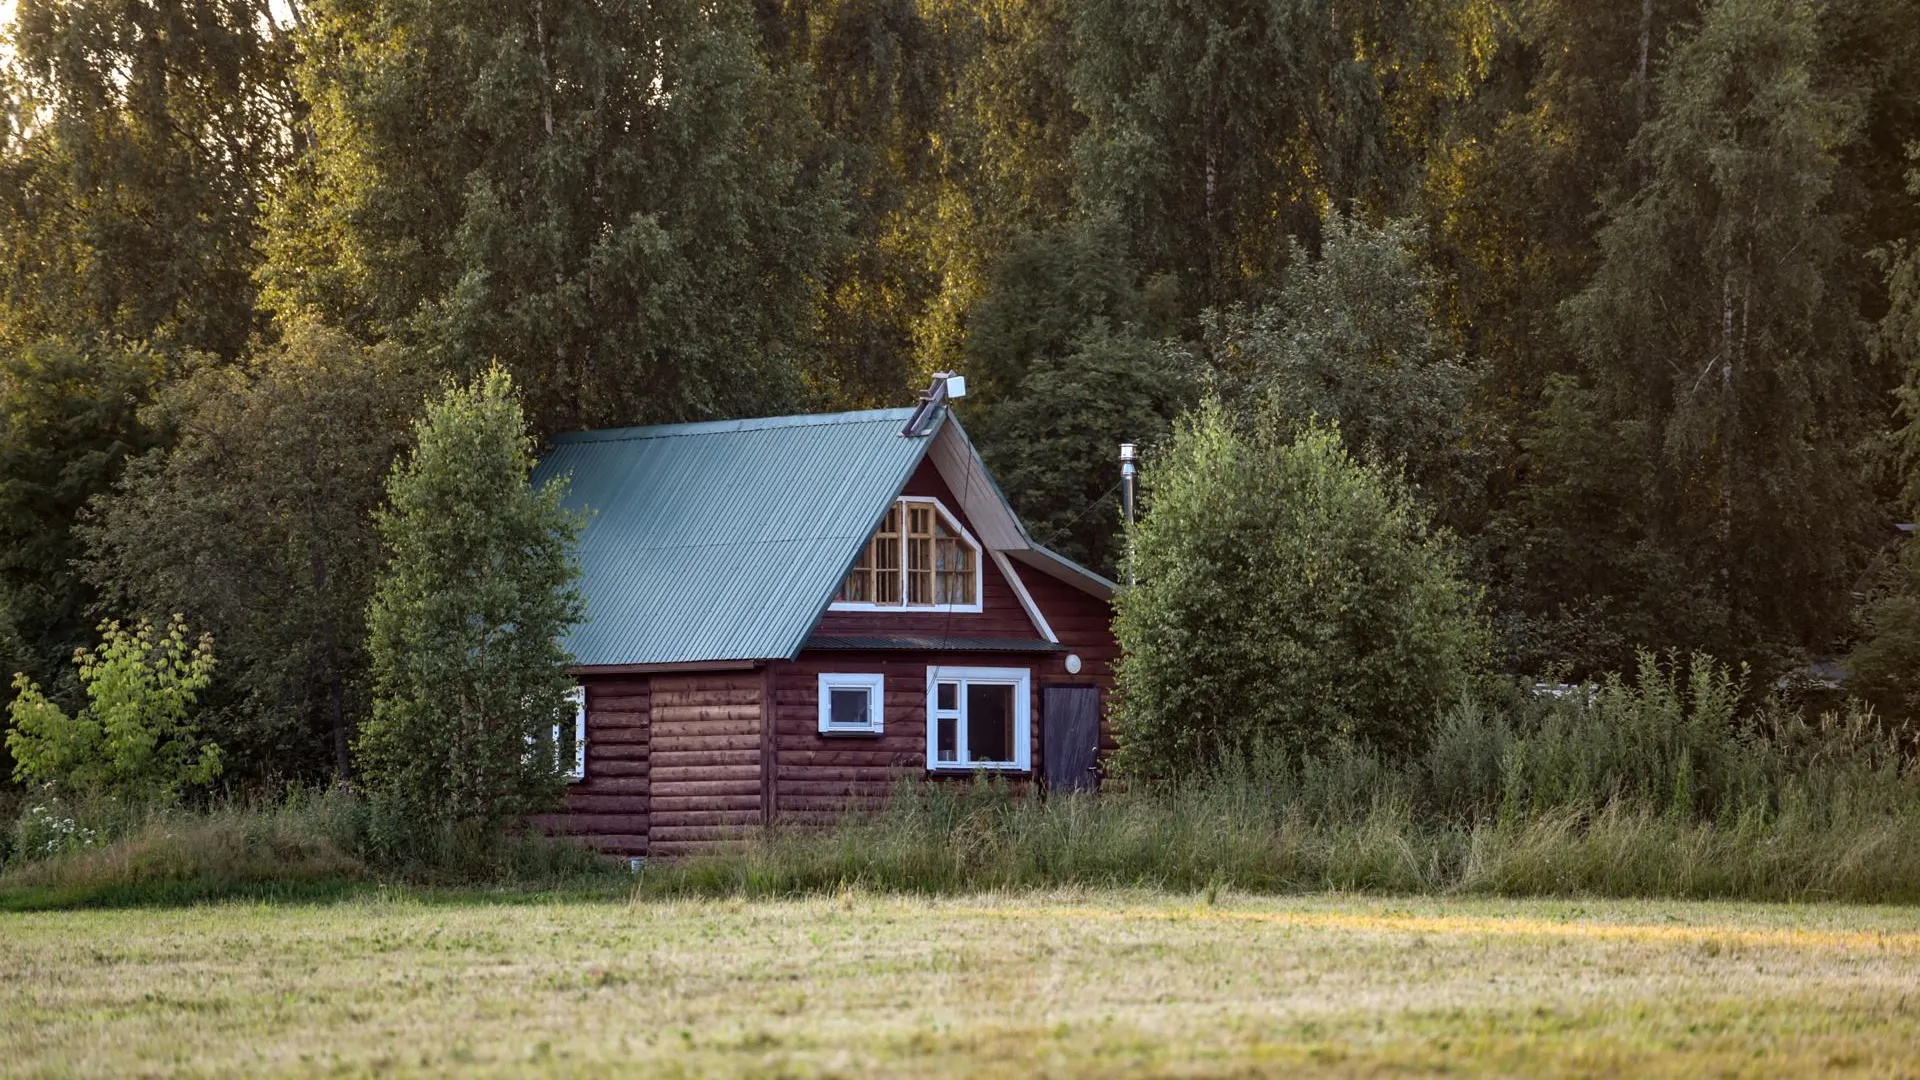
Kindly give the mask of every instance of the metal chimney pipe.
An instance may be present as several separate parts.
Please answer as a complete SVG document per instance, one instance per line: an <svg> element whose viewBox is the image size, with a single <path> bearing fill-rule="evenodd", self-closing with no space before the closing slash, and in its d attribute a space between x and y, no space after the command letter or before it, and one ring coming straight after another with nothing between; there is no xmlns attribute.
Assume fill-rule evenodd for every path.
<svg viewBox="0 0 1920 1080"><path fill-rule="evenodd" d="M1119 448L1122 477L1121 483L1122 489L1123 516L1126 527L1130 530L1135 523L1136 515L1136 449L1134 443L1122 443ZM1128 572L1128 585L1134 584L1134 575L1129 559Z"/></svg>

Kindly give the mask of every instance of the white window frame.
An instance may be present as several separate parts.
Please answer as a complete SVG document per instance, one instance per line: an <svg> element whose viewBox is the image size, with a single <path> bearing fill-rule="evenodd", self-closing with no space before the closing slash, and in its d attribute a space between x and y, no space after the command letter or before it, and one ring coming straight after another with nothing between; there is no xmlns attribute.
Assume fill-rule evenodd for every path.
<svg viewBox="0 0 1920 1080"><path fill-rule="evenodd" d="M926 758L928 771L945 772L1004 771L1009 772L1030 772L1032 735L1031 722L1032 669L939 666L929 665L926 687ZM1010 762L971 762L967 739L967 687L970 683L1014 686L1014 760ZM950 763L937 760L937 720L944 716L956 720L955 747L959 760ZM943 682L959 683L955 710L938 709L938 685Z"/></svg>
<svg viewBox="0 0 1920 1080"><path fill-rule="evenodd" d="M853 673L823 673L818 676L818 730L821 735L878 735L884 732L885 683L883 674ZM831 719L831 690L865 689L869 696L869 723L862 726L834 725Z"/></svg>
<svg viewBox="0 0 1920 1080"><path fill-rule="evenodd" d="M979 541L939 499L926 496L899 496L888 508L901 507L901 515L899 572L901 577L901 604L887 604L834 600L828 610L843 611L914 613L977 613L982 612L986 561L986 550ZM907 504L929 504L945 522L972 550L974 555L973 596L971 602L962 603L909 605L905 602L907 563L906 545L908 538L905 509ZM862 554L872 539L871 530L863 541Z"/></svg>
<svg viewBox="0 0 1920 1080"><path fill-rule="evenodd" d="M587 709L586 686L577 684L567 695L574 706L574 733L575 739L573 760L565 775L570 783L583 782L586 774L587 724ZM553 738L556 749L561 746L562 727L556 723L553 730Z"/></svg>

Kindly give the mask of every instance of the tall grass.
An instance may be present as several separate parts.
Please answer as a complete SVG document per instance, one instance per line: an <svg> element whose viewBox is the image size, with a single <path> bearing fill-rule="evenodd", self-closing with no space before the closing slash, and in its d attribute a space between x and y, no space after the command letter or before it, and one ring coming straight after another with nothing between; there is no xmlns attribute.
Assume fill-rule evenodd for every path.
<svg viewBox="0 0 1920 1080"><path fill-rule="evenodd" d="M1738 677L1702 657L1685 666L1644 657L1635 676L1552 696L1518 693L1449 710L1421 756L1396 760L1341 741L1301 754L1269 747L1166 787L1110 787L1099 795L1027 796L990 777L963 784L903 782L884 805L820 830L779 826L723 852L646 868L634 885L641 895L785 895L847 888L934 893L1076 885L1277 892L1323 890L1520 895L1574 895L1920 902L1920 783L1910 731L1889 729L1860 709L1811 719L1775 703L1743 704ZM564 841L448 831L424 834L339 789L192 812L104 804L25 807L10 838L11 859L0 879L0 907L171 901L226 895L315 895L378 879L444 886L608 887L625 869Z"/></svg>
<svg viewBox="0 0 1920 1080"><path fill-rule="evenodd" d="M1888 732L1868 713L1856 711L1810 721L1772 702L1743 710L1737 677L1702 657L1684 669L1644 656L1637 675L1557 697L1514 696L1499 706L1466 703L1444 716L1425 755L1397 761L1339 742L1310 754L1260 752L1171 786L1035 799L987 779L968 785L902 784L882 808L823 831L777 829L743 846L643 874L643 894L785 894L847 887L928 892L1071 885L1198 889L1227 885L1253 891L1347 890L1520 895L1578 895L1920 901L1920 785L1905 732Z"/></svg>
<svg viewBox="0 0 1920 1080"><path fill-rule="evenodd" d="M103 799L82 802L30 801L9 832L12 854L0 876L0 909L187 902L228 897L310 898L339 894L376 881L447 887L497 886L534 890L577 885L611 877L614 867L578 845L537 836L398 827L374 807L342 787L307 792L296 788L270 800L238 800L197 808L139 806Z"/></svg>

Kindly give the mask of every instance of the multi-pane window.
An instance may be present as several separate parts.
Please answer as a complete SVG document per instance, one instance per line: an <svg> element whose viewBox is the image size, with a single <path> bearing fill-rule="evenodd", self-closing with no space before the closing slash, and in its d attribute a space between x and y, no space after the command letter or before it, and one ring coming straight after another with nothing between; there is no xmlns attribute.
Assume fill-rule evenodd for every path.
<svg viewBox="0 0 1920 1080"><path fill-rule="evenodd" d="M865 607L977 607L979 603L979 547L935 500L909 497L896 501L852 566L835 603Z"/></svg>
<svg viewBox="0 0 1920 1080"><path fill-rule="evenodd" d="M857 559L844 584L838 601L865 604L896 605L901 603L900 556L900 508L897 504L888 510L882 522Z"/></svg>
<svg viewBox="0 0 1920 1080"><path fill-rule="evenodd" d="M929 670L928 721L928 768L936 770L1004 769L1021 770L1028 768L1030 741L1030 672L1026 669L934 667Z"/></svg>

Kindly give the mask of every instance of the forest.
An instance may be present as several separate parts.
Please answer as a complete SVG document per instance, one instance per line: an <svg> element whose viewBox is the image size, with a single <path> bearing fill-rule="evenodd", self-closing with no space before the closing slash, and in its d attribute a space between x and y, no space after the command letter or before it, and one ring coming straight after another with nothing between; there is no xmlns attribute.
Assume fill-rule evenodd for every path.
<svg viewBox="0 0 1920 1080"><path fill-rule="evenodd" d="M935 370L969 377L959 415L1036 539L1112 575L1122 558L1116 444L1156 449L1196 407L1334 435L1355 458L1394 473L1453 548L1491 627L1490 667L1524 679L1580 679L1633 667L1637 651L1703 653L1750 666L1763 689L1845 672L1845 689L1891 719L1920 709L1920 463L1920 13L1906 0L86 0L12 0L0 46L0 664L70 703L79 691L70 658L103 619L184 617L220 644L201 723L224 750L229 783L320 780L349 771L352 731L370 707L367 610L384 553L374 514L427 395L498 365L512 375L534 432L907 404Z"/></svg>

